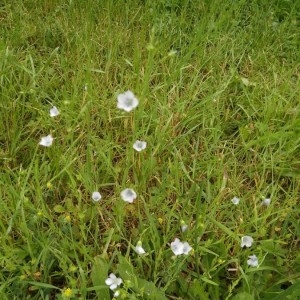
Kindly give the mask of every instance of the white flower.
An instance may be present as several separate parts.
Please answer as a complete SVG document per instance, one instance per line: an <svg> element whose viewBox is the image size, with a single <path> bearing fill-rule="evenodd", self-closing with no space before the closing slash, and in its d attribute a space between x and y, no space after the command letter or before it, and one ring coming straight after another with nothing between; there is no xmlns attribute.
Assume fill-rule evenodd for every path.
<svg viewBox="0 0 300 300"><path fill-rule="evenodd" d="M92 193L92 199L97 202L98 201L102 198L101 194L97 191L96 191Z"/></svg>
<svg viewBox="0 0 300 300"><path fill-rule="evenodd" d="M172 242L171 243L171 249L176 256L183 254L188 255L188 254L192 249L192 247L186 242L182 243L178 238L174 238L176 239Z"/></svg>
<svg viewBox="0 0 300 300"><path fill-rule="evenodd" d="M236 197L234 197L231 201L234 205L238 205L240 201L240 199Z"/></svg>
<svg viewBox="0 0 300 300"><path fill-rule="evenodd" d="M183 252L183 244L178 238L174 238L176 239L172 242L171 243L171 249L176 256L179 255L181 255Z"/></svg>
<svg viewBox="0 0 300 300"><path fill-rule="evenodd" d="M269 206L271 202L271 199L270 198L266 198L262 201L262 205Z"/></svg>
<svg viewBox="0 0 300 300"><path fill-rule="evenodd" d="M49 135L45 137L42 137L40 143L39 141L39 145L45 146L46 147L50 147L52 144L54 139L53 139L52 135Z"/></svg>
<svg viewBox="0 0 300 300"><path fill-rule="evenodd" d="M107 279L105 281L106 285L108 285L111 290L114 290L115 289L123 283L121 282L123 282L121 278L117 278L112 272Z"/></svg>
<svg viewBox="0 0 300 300"><path fill-rule="evenodd" d="M129 112L138 106L139 101L131 91L126 91L125 93L121 94L118 95L117 100L118 101L117 106L120 109L122 109L126 111L127 112Z"/></svg>
<svg viewBox="0 0 300 300"><path fill-rule="evenodd" d="M247 259L247 264L250 266L254 267L258 267L258 259L256 255L254 254L255 255L250 255L248 261Z"/></svg>
<svg viewBox="0 0 300 300"><path fill-rule="evenodd" d="M181 231L183 232L187 231L188 227L188 225L183 221L185 220L181 220L180 222L181 226Z"/></svg>
<svg viewBox="0 0 300 300"><path fill-rule="evenodd" d="M183 232L187 231L188 227L188 225L184 224L182 225L181 226L181 231Z"/></svg>
<svg viewBox="0 0 300 300"><path fill-rule="evenodd" d="M241 239L241 247L247 246L245 247L251 247L253 242L253 238L250 236L243 236Z"/></svg>
<svg viewBox="0 0 300 300"><path fill-rule="evenodd" d="M173 48L170 52L169 50L168 56L170 57L176 55L178 51L174 49Z"/></svg>
<svg viewBox="0 0 300 300"><path fill-rule="evenodd" d="M145 149L147 145L148 144L144 141L141 141L137 140L133 145L133 147L135 150L139 152Z"/></svg>
<svg viewBox="0 0 300 300"><path fill-rule="evenodd" d="M120 195L121 195L121 198L125 201L131 203L137 198L137 194L136 193L133 189L127 188L123 190Z"/></svg>
<svg viewBox="0 0 300 300"><path fill-rule="evenodd" d="M142 246L142 242L140 241L138 241L137 246L136 244L135 251L140 255L145 254L146 253Z"/></svg>
<svg viewBox="0 0 300 300"><path fill-rule="evenodd" d="M50 117L55 117L59 115L60 113L56 106L53 106L50 110Z"/></svg>
<svg viewBox="0 0 300 300"><path fill-rule="evenodd" d="M115 299L116 298L120 295L120 291L118 289L114 294Z"/></svg>
<svg viewBox="0 0 300 300"><path fill-rule="evenodd" d="M188 254L192 249L192 247L187 243L189 242L184 242L183 245L183 249L182 250L183 254L188 255Z"/></svg>

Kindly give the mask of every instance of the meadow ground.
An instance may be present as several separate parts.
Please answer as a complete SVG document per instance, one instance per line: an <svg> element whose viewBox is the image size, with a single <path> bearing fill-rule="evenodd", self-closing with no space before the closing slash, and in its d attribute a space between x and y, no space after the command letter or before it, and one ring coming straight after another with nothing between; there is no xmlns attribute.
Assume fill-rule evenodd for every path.
<svg viewBox="0 0 300 300"><path fill-rule="evenodd" d="M300 2L284 0L254 1L122 0L22 0L3 0L0 5L0 78L1 82L0 123L0 295L1 299L110 299L117 296L121 299L241 299L300 299L300 211L299 207L300 143L299 65L300 59ZM140 103L130 111L120 109L137 103L128 96L123 104L120 94L131 90ZM132 147L137 139L148 144L141 152ZM108 279L111 272L123 280Z"/></svg>

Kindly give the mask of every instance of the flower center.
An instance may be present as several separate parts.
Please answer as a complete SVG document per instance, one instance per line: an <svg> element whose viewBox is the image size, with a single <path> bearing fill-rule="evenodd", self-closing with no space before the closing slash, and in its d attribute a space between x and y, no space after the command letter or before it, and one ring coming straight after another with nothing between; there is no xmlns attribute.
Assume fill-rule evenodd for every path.
<svg viewBox="0 0 300 300"><path fill-rule="evenodd" d="M129 107L132 106L133 102L134 101L130 98L126 97L125 102L124 100L125 105Z"/></svg>
<svg viewBox="0 0 300 300"><path fill-rule="evenodd" d="M133 197L133 192L129 190L128 192L127 190L127 197Z"/></svg>

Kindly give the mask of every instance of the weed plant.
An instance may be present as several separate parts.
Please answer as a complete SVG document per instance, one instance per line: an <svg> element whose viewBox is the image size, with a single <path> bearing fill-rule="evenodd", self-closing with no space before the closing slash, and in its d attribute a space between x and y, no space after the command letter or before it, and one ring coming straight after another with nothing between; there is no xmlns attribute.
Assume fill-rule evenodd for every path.
<svg viewBox="0 0 300 300"><path fill-rule="evenodd" d="M299 209L300 141L299 69L300 55L300 2L287 0L251 1L127 0L2 0L0 6L0 78L1 82L0 123L0 295L1 299L130 299L242 299L300 299ZM122 110L117 101L125 91L131 91L138 101L138 106L130 111Z"/></svg>

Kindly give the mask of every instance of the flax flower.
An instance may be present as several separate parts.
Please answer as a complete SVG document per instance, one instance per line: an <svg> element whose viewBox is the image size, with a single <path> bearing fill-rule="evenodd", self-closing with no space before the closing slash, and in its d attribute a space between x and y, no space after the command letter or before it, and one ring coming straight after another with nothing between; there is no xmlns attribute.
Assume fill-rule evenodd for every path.
<svg viewBox="0 0 300 300"><path fill-rule="evenodd" d="M143 247L142 246L142 242L140 241L138 241L137 246L136 244L135 251L140 255L141 255L146 253Z"/></svg>
<svg viewBox="0 0 300 300"><path fill-rule="evenodd" d="M111 273L107 279L105 281L106 285L108 285L111 290L115 290L117 287L121 285L123 281L122 280L121 278L116 277L116 275L112 273Z"/></svg>
<svg viewBox="0 0 300 300"><path fill-rule="evenodd" d="M45 147L50 147L52 144L54 139L53 139L52 135L47 135L49 136L42 137L40 143L39 141L39 145L41 145Z"/></svg>
<svg viewBox="0 0 300 300"><path fill-rule="evenodd" d="M120 195L121 195L121 197L124 201L129 203L133 203L133 201L137 198L137 194L136 193L133 189L127 188L123 190Z"/></svg>
<svg viewBox="0 0 300 300"><path fill-rule="evenodd" d="M174 238L176 239L172 242L171 243L171 249L176 256L183 254L188 255L188 254L192 249L192 247L186 242L181 242L178 238Z"/></svg>
<svg viewBox="0 0 300 300"><path fill-rule="evenodd" d="M96 191L92 193L92 198L95 202L99 202L97 201L101 200L102 196L101 195L98 191Z"/></svg>
<svg viewBox="0 0 300 300"><path fill-rule="evenodd" d="M139 152L145 149L147 145L148 144L144 141L141 141L137 140L133 145L133 147L135 150Z"/></svg>
<svg viewBox="0 0 300 300"><path fill-rule="evenodd" d="M117 106L118 108L126 111L127 112L129 112L138 106L139 102L138 100L132 92L129 90L122 94L119 94L117 98Z"/></svg>
<svg viewBox="0 0 300 300"><path fill-rule="evenodd" d="M252 246L253 240L254 239L250 236L243 236L241 240L241 247L245 247L244 246L248 247L248 248Z"/></svg>
<svg viewBox="0 0 300 300"><path fill-rule="evenodd" d="M270 198L266 198L262 201L262 205L267 206L269 206L271 202L271 199Z"/></svg>
<svg viewBox="0 0 300 300"><path fill-rule="evenodd" d="M255 255L250 255L248 261L247 259L247 264L250 266L254 267L258 267L258 259L256 255L254 254Z"/></svg>
<svg viewBox="0 0 300 300"><path fill-rule="evenodd" d="M240 199L236 197L234 197L231 201L234 205L238 205L240 201Z"/></svg>
<svg viewBox="0 0 300 300"><path fill-rule="evenodd" d="M50 117L55 117L59 115L60 113L56 106L53 106L50 110Z"/></svg>

